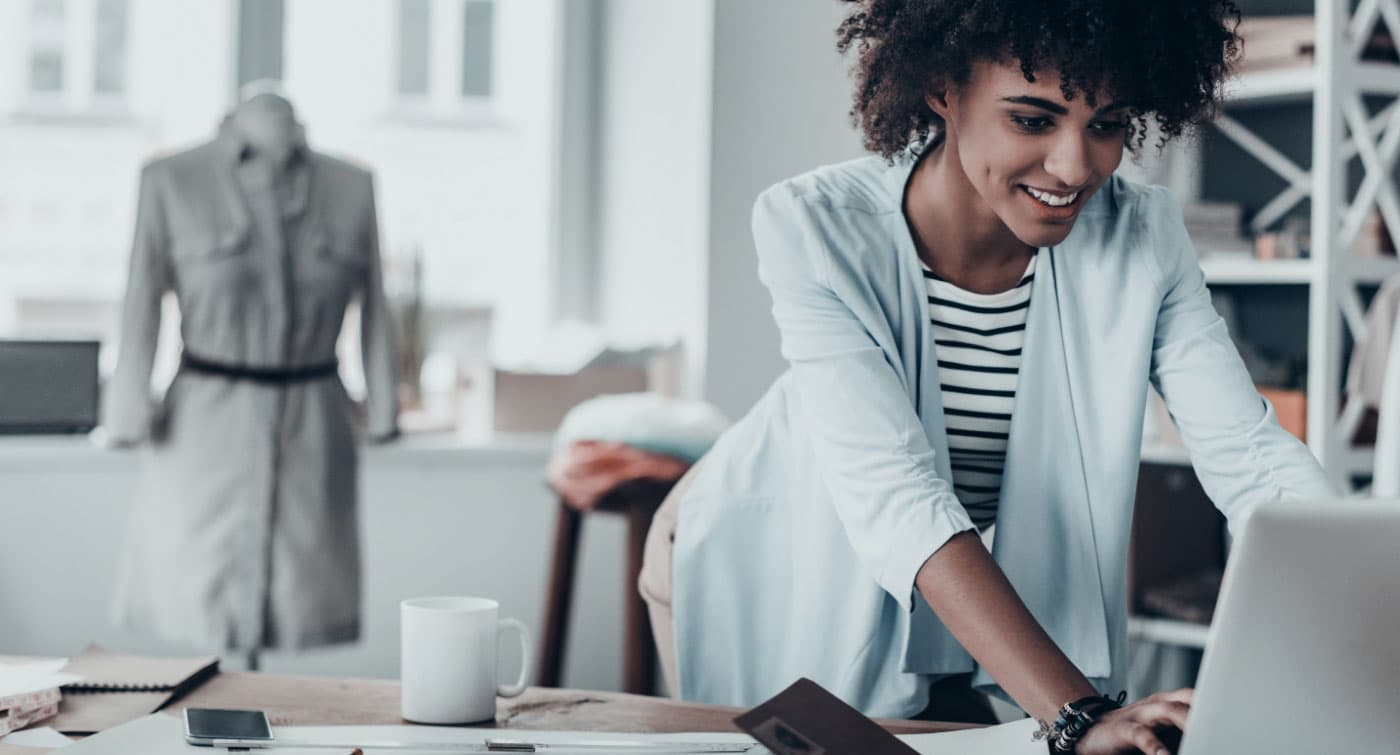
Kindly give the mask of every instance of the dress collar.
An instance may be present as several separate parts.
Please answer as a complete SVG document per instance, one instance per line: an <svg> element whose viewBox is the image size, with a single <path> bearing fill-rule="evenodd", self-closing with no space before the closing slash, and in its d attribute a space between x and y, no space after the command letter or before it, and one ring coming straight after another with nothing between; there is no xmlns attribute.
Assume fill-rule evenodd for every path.
<svg viewBox="0 0 1400 755"><path fill-rule="evenodd" d="M249 159L255 151L253 147L233 124L233 114L229 113L222 120L219 127L217 140L224 155L231 164L237 165ZM288 159L293 164L305 160L309 149L306 141L304 127L297 123L292 149Z"/></svg>

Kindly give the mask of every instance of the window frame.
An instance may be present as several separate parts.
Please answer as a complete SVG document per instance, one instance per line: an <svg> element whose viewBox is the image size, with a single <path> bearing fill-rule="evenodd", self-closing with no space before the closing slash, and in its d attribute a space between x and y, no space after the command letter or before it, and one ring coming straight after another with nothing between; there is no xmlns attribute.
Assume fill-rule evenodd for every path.
<svg viewBox="0 0 1400 755"><path fill-rule="evenodd" d="M34 46L35 0L27 0L23 10L24 38L27 42L23 51L22 78L16 110L22 115L63 118L127 117L130 82L131 0L124 2L122 10L123 36L121 58L124 69L121 89L103 93L97 90L97 21L99 0L63 0L61 78L60 88L54 92L37 91L33 87L32 70Z"/></svg>
<svg viewBox="0 0 1400 755"><path fill-rule="evenodd" d="M397 120L424 122L478 123L489 124L499 122L500 78L499 0L428 0L427 94L405 94L400 90L403 35L402 25L404 0L395 0L392 4L392 28L390 56L389 112ZM489 4L492 8L490 71L490 95L463 95L464 71L465 15L468 4Z"/></svg>

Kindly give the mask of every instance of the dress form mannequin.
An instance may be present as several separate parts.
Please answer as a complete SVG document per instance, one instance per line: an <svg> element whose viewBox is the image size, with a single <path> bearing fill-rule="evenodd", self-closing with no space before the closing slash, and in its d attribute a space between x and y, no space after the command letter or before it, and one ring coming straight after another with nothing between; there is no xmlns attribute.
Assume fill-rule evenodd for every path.
<svg viewBox="0 0 1400 755"><path fill-rule="evenodd" d="M290 101L281 95L273 92L262 92L241 103L233 112L233 125L254 150L254 158L266 162L277 169L286 165L292 151L300 139L301 127L296 119L294 109Z"/></svg>
<svg viewBox="0 0 1400 755"><path fill-rule="evenodd" d="M360 165L311 149L286 92L276 83L246 86L212 140L144 164L122 327L122 345L103 406L109 437L142 446L142 495L130 518L113 599L115 624L186 646L245 656L256 670L261 647L295 650L354 642L361 636L361 574L357 477L359 440L394 437L397 425L393 323L382 283L372 174ZM181 368L159 396L151 396L151 372L158 340L162 299L173 292L180 308ZM348 308L357 304L366 396L362 415L340 381L337 348Z"/></svg>

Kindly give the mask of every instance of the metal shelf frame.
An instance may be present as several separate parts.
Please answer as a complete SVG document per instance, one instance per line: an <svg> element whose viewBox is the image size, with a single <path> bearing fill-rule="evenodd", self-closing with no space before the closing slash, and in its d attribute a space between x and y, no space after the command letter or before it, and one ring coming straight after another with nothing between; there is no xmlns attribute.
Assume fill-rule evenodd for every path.
<svg viewBox="0 0 1400 755"><path fill-rule="evenodd" d="M1373 208L1378 210L1391 232L1400 231L1400 198L1392 175L1400 152L1400 99L1374 114L1368 114L1362 98L1371 95L1400 98L1400 65L1362 61L1360 57L1379 20L1384 19L1387 28L1400 32L1400 0L1362 0L1349 17L1345 0L1315 0L1316 45L1312 67L1245 74L1224 87L1227 107L1310 100L1313 105L1312 170L1300 166L1225 112L1213 123L1224 135L1285 180L1288 187L1266 204L1252 221L1252 231L1264 231L1304 199L1311 199L1311 260L1276 262L1238 260L1204 261L1208 278L1219 284L1292 283L1309 285L1308 379L1308 444L1337 486L1348 490L1355 460L1347 444L1363 414L1362 406L1341 407L1342 326L1358 339L1365 333L1364 311L1357 285L1377 283L1400 270L1395 260L1359 258L1349 254ZM1365 176L1354 197L1346 196L1345 168L1359 157Z"/></svg>
<svg viewBox="0 0 1400 755"><path fill-rule="evenodd" d="M1393 176L1400 149L1400 65L1360 61L1364 46L1381 19L1393 34L1400 34L1400 0L1362 0L1348 17L1346 0L1315 0L1316 45L1313 66L1243 75L1227 83L1224 90L1227 109L1311 100L1313 107L1312 170L1304 169L1225 112L1213 122L1223 134L1288 182L1287 187L1262 208L1250 222L1254 233L1265 231L1304 199L1311 199L1311 259L1268 261L1203 256L1202 265L1209 282L1222 285L1309 284L1307 407L1308 445L1339 489L1350 490L1353 475L1369 475L1374 465L1372 450L1348 447L1365 410L1358 401L1341 406L1342 327L1359 340L1366 328L1358 285L1379 283L1400 270L1396 259L1358 257L1350 253L1371 210L1378 209L1391 234L1400 233L1400 199ZM1206 646L1208 626L1173 620L1134 616L1129 619L1129 635L1138 640L1199 648ZM1189 465L1185 449L1151 443L1144 448L1144 463ZM1360 158L1365 177L1354 197L1347 197L1345 170L1352 160ZM1363 96L1386 96L1394 99L1376 114L1367 114Z"/></svg>

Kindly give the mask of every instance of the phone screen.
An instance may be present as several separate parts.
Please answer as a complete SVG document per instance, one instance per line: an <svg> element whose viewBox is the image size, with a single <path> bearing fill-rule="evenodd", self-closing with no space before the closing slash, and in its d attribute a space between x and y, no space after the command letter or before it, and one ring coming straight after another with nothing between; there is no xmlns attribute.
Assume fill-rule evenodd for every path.
<svg viewBox="0 0 1400 755"><path fill-rule="evenodd" d="M186 735L189 739L210 740L272 740L273 736L265 712L257 710L240 710L185 708Z"/></svg>

